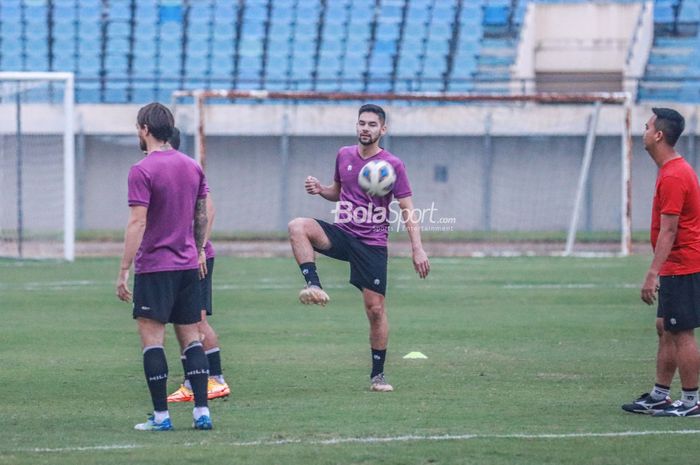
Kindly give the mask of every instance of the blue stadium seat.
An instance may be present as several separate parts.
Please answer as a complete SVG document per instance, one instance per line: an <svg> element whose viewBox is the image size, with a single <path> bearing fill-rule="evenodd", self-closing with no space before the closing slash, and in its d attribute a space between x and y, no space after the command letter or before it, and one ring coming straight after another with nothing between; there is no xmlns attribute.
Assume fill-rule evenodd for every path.
<svg viewBox="0 0 700 465"><path fill-rule="evenodd" d="M348 8L347 10L348 0L336 0L328 3L326 11L325 22L327 25L330 24L335 26L344 24L347 20Z"/></svg>
<svg viewBox="0 0 700 465"><path fill-rule="evenodd" d="M132 77L137 78L148 80L152 79L157 69L155 60L154 55L147 59L139 60L135 58L133 73Z"/></svg>
<svg viewBox="0 0 700 465"><path fill-rule="evenodd" d="M422 76L426 78L436 78L434 79L442 78L446 67L446 57L441 54L430 54L425 57L425 59Z"/></svg>
<svg viewBox="0 0 700 465"><path fill-rule="evenodd" d="M487 26L505 26L508 24L509 8L503 5L488 5L484 7L483 24Z"/></svg>
<svg viewBox="0 0 700 465"><path fill-rule="evenodd" d="M66 48L60 48L54 55L53 67L52 71L62 71L73 72L76 67L78 62L76 57L72 49Z"/></svg>
<svg viewBox="0 0 700 465"><path fill-rule="evenodd" d="M251 55L249 56L241 56L239 61L238 76L239 79L247 79L245 80L259 79L262 63L259 55Z"/></svg>
<svg viewBox="0 0 700 465"><path fill-rule="evenodd" d="M108 38L117 37L129 37L131 34L131 26L129 22L118 22L115 21L108 23L107 32Z"/></svg>
<svg viewBox="0 0 700 465"><path fill-rule="evenodd" d="M217 55L213 55L212 60L211 77L218 79L231 79L233 72L233 58L229 56L225 56L217 57Z"/></svg>
<svg viewBox="0 0 700 465"><path fill-rule="evenodd" d="M209 63L210 61L207 55L198 55L188 54L186 60L185 69L185 73L188 80L193 79L202 78L208 76L210 72Z"/></svg>
<svg viewBox="0 0 700 465"><path fill-rule="evenodd" d="M1 17L3 21L8 23L21 21L22 15L21 7L19 2L13 2L10 1L2 3L2 15Z"/></svg>
<svg viewBox="0 0 700 465"><path fill-rule="evenodd" d="M141 104L148 103L154 100L156 94L152 84L150 83L143 84L136 82L133 84L132 95L132 102Z"/></svg>
<svg viewBox="0 0 700 465"><path fill-rule="evenodd" d="M340 58L337 54L329 55L323 55L323 54L319 57L318 68L318 77L323 78L330 79L338 76L340 68L342 62Z"/></svg>
<svg viewBox="0 0 700 465"><path fill-rule="evenodd" d="M105 103L124 103L128 102L127 95L128 82L125 81L107 80L105 84L104 99Z"/></svg>
<svg viewBox="0 0 700 465"><path fill-rule="evenodd" d="M344 58L343 69L343 77L350 79L358 79L362 77L366 67L366 56L364 53L360 53L353 51L346 54ZM344 84L343 88L345 88Z"/></svg>
<svg viewBox="0 0 700 465"><path fill-rule="evenodd" d="M88 42L93 44L98 41L101 36L101 32L99 24L94 22L86 21L79 21L79 27L78 34L80 42Z"/></svg>
<svg viewBox="0 0 700 465"><path fill-rule="evenodd" d="M231 56L233 55L234 45L233 41L231 37L225 38L215 38L212 47L212 53L214 54Z"/></svg>
<svg viewBox="0 0 700 465"><path fill-rule="evenodd" d="M7 71L22 71L22 58L20 54L1 53L3 54L0 57L0 69Z"/></svg>
<svg viewBox="0 0 700 465"><path fill-rule="evenodd" d="M182 6L174 4L168 4L164 5L159 5L158 11L159 17L159 21L162 23L172 22L177 23L181 23L183 16Z"/></svg>
<svg viewBox="0 0 700 465"><path fill-rule="evenodd" d="M376 35L376 39L388 41L393 40L395 41L398 38L400 30L400 23L379 23L377 28Z"/></svg>
<svg viewBox="0 0 700 465"><path fill-rule="evenodd" d="M25 71L48 71L48 56L45 54L27 54L25 61Z"/></svg>
<svg viewBox="0 0 700 465"><path fill-rule="evenodd" d="M263 41L259 38L247 38L242 40L239 44L239 54L243 55L254 56L258 56L262 55L263 49Z"/></svg>
<svg viewBox="0 0 700 465"><path fill-rule="evenodd" d="M108 54L105 58L105 70L108 77L122 77L126 76L127 72L128 62L126 54L113 54L115 55Z"/></svg>
<svg viewBox="0 0 700 465"><path fill-rule="evenodd" d="M54 24L54 37L59 40L64 39L71 39L71 40L75 37L76 31L75 23L73 21L67 22L60 21Z"/></svg>
<svg viewBox="0 0 700 465"><path fill-rule="evenodd" d="M79 20L81 23L86 21L91 22L99 22L101 17L102 11L102 4L100 0L81 0L80 7L78 14L79 16Z"/></svg>
<svg viewBox="0 0 700 465"><path fill-rule="evenodd" d="M161 80L157 85L156 90L157 88L156 100L164 103L169 104L171 100L173 92L179 89L179 85L176 81L170 80Z"/></svg>
<svg viewBox="0 0 700 465"><path fill-rule="evenodd" d="M321 41L321 53L336 54L336 55L342 53L345 49L344 44L339 38L335 37L324 37Z"/></svg>
<svg viewBox="0 0 700 465"><path fill-rule="evenodd" d="M340 90L340 85L336 77L326 80L320 80L316 82L316 86L315 90L322 92L336 92Z"/></svg>
<svg viewBox="0 0 700 465"><path fill-rule="evenodd" d="M86 81L78 80L76 87L76 99L77 103L94 103L99 102L100 98L99 83L96 81Z"/></svg>

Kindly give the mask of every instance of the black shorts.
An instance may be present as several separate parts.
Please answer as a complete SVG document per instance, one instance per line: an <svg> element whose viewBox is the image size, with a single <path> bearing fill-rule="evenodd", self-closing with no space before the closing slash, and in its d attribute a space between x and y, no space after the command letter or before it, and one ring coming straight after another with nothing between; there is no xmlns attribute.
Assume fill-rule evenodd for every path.
<svg viewBox="0 0 700 465"><path fill-rule="evenodd" d="M386 291L387 269L388 256L386 247L366 245L357 238L340 229L335 225L316 219L331 242L331 248L327 250L314 249L323 255L350 263L350 283L362 290L367 289L385 295Z"/></svg>
<svg viewBox="0 0 700 465"><path fill-rule="evenodd" d="M212 279L214 268L214 257L206 259L207 270L207 274L204 279L200 280L201 290L201 305L200 309L205 310L207 315L210 316L212 315Z"/></svg>
<svg viewBox="0 0 700 465"><path fill-rule="evenodd" d="M658 297L657 317L663 318L665 331L676 332L693 329L700 326L700 272L695 274L672 276L661 276Z"/></svg>
<svg viewBox="0 0 700 465"><path fill-rule="evenodd" d="M137 274L134 279L133 308L133 318L141 317L165 323L171 323L183 325L196 323L201 321L201 287L198 268L191 270L171 271Z"/></svg>

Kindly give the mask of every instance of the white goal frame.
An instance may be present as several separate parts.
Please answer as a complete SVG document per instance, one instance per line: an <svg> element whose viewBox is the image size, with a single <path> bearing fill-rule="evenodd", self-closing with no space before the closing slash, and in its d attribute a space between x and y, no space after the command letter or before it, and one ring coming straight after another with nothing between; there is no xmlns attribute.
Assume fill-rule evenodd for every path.
<svg viewBox="0 0 700 465"><path fill-rule="evenodd" d="M297 91L247 90L230 89L216 90L175 90L172 95L173 110L182 98L192 98L192 107L194 134L194 157L204 168L206 165L206 138L204 105L208 99L277 100L293 101L300 100L333 102L342 101L395 101L473 103L512 103L567 104L592 105L583 157L564 250L560 254L566 256L575 255L574 246L577 230L578 222L590 169L597 128L598 117L603 104L620 105L623 109L623 120L620 125L621 147L621 179L620 240L618 256L629 256L631 249L631 171L632 150L631 115L632 95L628 92L560 93L541 93L506 95L487 94L422 92L416 93L376 93Z"/></svg>
<svg viewBox="0 0 700 465"><path fill-rule="evenodd" d="M64 86L63 93L64 124L63 131L63 194L64 198L63 227L63 255L65 260L74 262L75 256L75 149L74 145L75 127L74 123L75 115L75 98L74 86L75 81L74 74L69 72L0 72L0 81L54 81L63 82Z"/></svg>

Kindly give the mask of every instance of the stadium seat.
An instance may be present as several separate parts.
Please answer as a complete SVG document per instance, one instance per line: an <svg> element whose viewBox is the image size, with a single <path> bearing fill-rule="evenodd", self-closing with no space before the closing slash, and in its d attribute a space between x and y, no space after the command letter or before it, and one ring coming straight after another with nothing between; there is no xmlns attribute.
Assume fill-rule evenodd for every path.
<svg viewBox="0 0 700 465"><path fill-rule="evenodd" d="M488 5L484 7L483 22L484 26L508 26L509 7L502 5Z"/></svg>
<svg viewBox="0 0 700 465"><path fill-rule="evenodd" d="M0 68L7 71L22 71L22 58L19 53L15 54L6 53L2 53L0 57Z"/></svg>
<svg viewBox="0 0 700 465"><path fill-rule="evenodd" d="M99 84L97 81L86 81L82 80L77 82L76 89L76 99L77 103L95 103L100 101L100 97Z"/></svg>

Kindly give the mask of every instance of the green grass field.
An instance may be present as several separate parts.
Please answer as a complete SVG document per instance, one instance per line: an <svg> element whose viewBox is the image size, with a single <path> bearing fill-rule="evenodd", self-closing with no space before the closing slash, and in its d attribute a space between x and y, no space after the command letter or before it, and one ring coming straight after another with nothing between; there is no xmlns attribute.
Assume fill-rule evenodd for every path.
<svg viewBox="0 0 700 465"><path fill-rule="evenodd" d="M319 259L321 277L333 300L326 309L303 307L295 299L302 279L292 259L217 259L215 274L215 312L211 322L220 334L225 374L233 392L230 400L211 402L215 430L209 432L191 431L191 405L175 404L171 410L176 432L146 433L132 430L151 408L142 370L139 342L129 306L116 300L113 288L118 259L82 259L73 264L0 261L0 384L4 398L0 410L0 464L153 464L206 463L267 464L695 464L700 446L700 423L690 419L661 419L624 414L619 406L651 387L655 352L654 310L640 303L638 289L650 257L633 257L624 259L530 258L433 259L430 279L420 282L407 259L391 259L388 307L391 329L387 373L396 391L387 395L368 392L369 354L367 324L358 292L348 284L347 264ZM174 338L169 330L170 389L176 389L182 374ZM406 360L401 357L412 350L425 353L428 360Z"/></svg>

